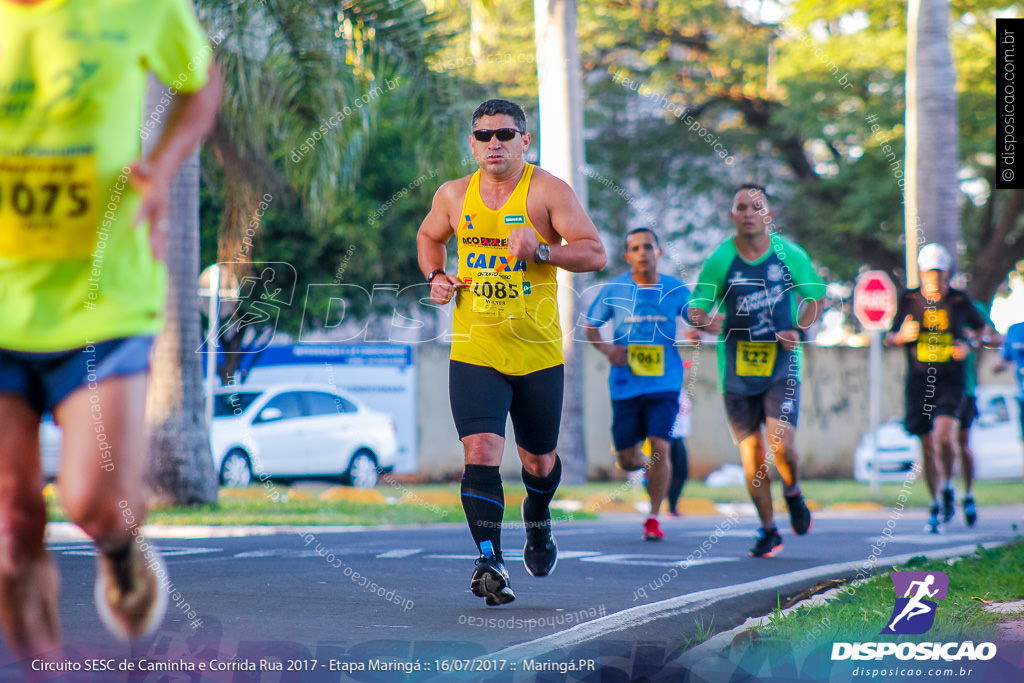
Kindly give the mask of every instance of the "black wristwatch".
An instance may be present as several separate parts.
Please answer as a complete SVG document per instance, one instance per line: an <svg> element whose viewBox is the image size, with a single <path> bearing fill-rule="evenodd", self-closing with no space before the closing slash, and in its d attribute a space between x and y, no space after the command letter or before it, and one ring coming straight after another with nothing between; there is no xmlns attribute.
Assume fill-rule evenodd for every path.
<svg viewBox="0 0 1024 683"><path fill-rule="evenodd" d="M445 273L445 269L439 268L432 271L427 277L427 281L428 285L432 284L432 280L438 275Z"/></svg>
<svg viewBox="0 0 1024 683"><path fill-rule="evenodd" d="M540 243L535 252L534 261L541 264L549 262L550 258L551 249L549 244Z"/></svg>

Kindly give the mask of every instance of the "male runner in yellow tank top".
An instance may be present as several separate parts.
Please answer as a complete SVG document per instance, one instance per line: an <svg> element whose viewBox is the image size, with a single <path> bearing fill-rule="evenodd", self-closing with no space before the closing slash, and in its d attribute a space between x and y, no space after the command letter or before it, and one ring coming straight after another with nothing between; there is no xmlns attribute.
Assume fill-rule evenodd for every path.
<svg viewBox="0 0 1024 683"><path fill-rule="evenodd" d="M443 305L455 298L449 389L453 417L464 448L466 466L460 493L472 536L480 551L470 588L489 605L505 604L515 599L502 559L500 537L505 502L499 470L503 451L506 417L511 416L527 494L521 507L527 535L523 564L532 576L546 576L554 569L557 559L548 506L560 481L561 465L555 451L562 407L563 363L555 281L557 267L576 272L601 270L607 259L595 227L568 184L523 160L531 141L522 107L505 100L493 99L481 104L473 114L470 146L480 169L471 175L443 184L438 190L417 235L419 264L430 285L431 300ZM457 273L446 272L447 244L454 234L457 241Z"/></svg>
<svg viewBox="0 0 1024 683"><path fill-rule="evenodd" d="M168 226L169 186L180 165L214 122L220 89L210 47L189 0L0 0L0 301L0 581L0 619L10 647L19 657L59 658L58 574L43 542L46 523L38 434L42 412L53 412L64 433L58 488L65 512L98 546L95 600L104 625L121 638L138 637L160 626L168 599L157 578L164 564L137 532L145 512L143 484L143 421L149 348L162 323L166 272L159 260L166 239L175 239L175 226ZM164 113L165 129L147 158L140 158L140 130L148 73L180 94Z"/></svg>

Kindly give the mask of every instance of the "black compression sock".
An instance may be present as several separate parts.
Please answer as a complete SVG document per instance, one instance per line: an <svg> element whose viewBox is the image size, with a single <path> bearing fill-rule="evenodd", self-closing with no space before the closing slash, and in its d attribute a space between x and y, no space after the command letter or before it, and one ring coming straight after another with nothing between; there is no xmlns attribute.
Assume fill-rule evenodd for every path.
<svg viewBox="0 0 1024 683"><path fill-rule="evenodd" d="M537 477L522 469L522 478L527 491L526 503L523 510L525 522L536 522L549 518L548 507L557 489L560 482L562 468L560 460L556 453L554 466L549 474L544 477Z"/></svg>
<svg viewBox="0 0 1024 683"><path fill-rule="evenodd" d="M501 533L501 523L504 512L504 498L501 478L498 466L466 465L461 487L461 499L471 533L482 555L501 559L500 537Z"/></svg>

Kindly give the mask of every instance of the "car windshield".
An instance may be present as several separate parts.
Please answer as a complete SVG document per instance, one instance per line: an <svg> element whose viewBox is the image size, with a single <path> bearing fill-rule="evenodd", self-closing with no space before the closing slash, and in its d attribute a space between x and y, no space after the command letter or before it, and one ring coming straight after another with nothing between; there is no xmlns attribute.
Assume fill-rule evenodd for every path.
<svg viewBox="0 0 1024 683"><path fill-rule="evenodd" d="M238 392L236 393L223 393L215 395L214 400L214 417L236 417L244 414L253 402L262 392Z"/></svg>

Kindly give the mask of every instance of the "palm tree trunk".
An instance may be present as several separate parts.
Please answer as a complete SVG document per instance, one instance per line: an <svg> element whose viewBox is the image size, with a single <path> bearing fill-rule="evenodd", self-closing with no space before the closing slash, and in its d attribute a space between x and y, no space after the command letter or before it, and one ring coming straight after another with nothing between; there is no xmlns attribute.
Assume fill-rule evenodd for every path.
<svg viewBox="0 0 1024 683"><path fill-rule="evenodd" d="M582 107L582 89L576 28L576 0L535 0L535 23L540 111L540 149L542 166L548 171L569 183L585 208L587 203L584 163ZM563 352L565 359L565 390L558 448L563 465L562 480L568 484L585 484L587 473L587 461L584 438L583 413L583 385L582 348L575 342L576 300L573 288L573 274L560 268L558 275L560 317L563 334Z"/></svg>
<svg viewBox="0 0 1024 683"><path fill-rule="evenodd" d="M918 285L916 261L917 248L926 242L942 243L956 259L960 237L958 165L958 132L956 78L949 37L950 0L909 0L907 49L905 230L907 246L907 277L910 288Z"/></svg>
<svg viewBox="0 0 1024 683"><path fill-rule="evenodd" d="M151 491L151 502L158 505L191 505L216 503L218 491L211 455L208 430L203 409L202 356L196 352L202 341L198 287L199 263L199 157L197 149L182 166L171 188L170 222L166 255L168 286L165 325L154 346L147 396L146 420L149 458L147 483ZM164 88L151 78L147 101L147 114L159 100ZM154 134L148 139L152 144L160 137Z"/></svg>

